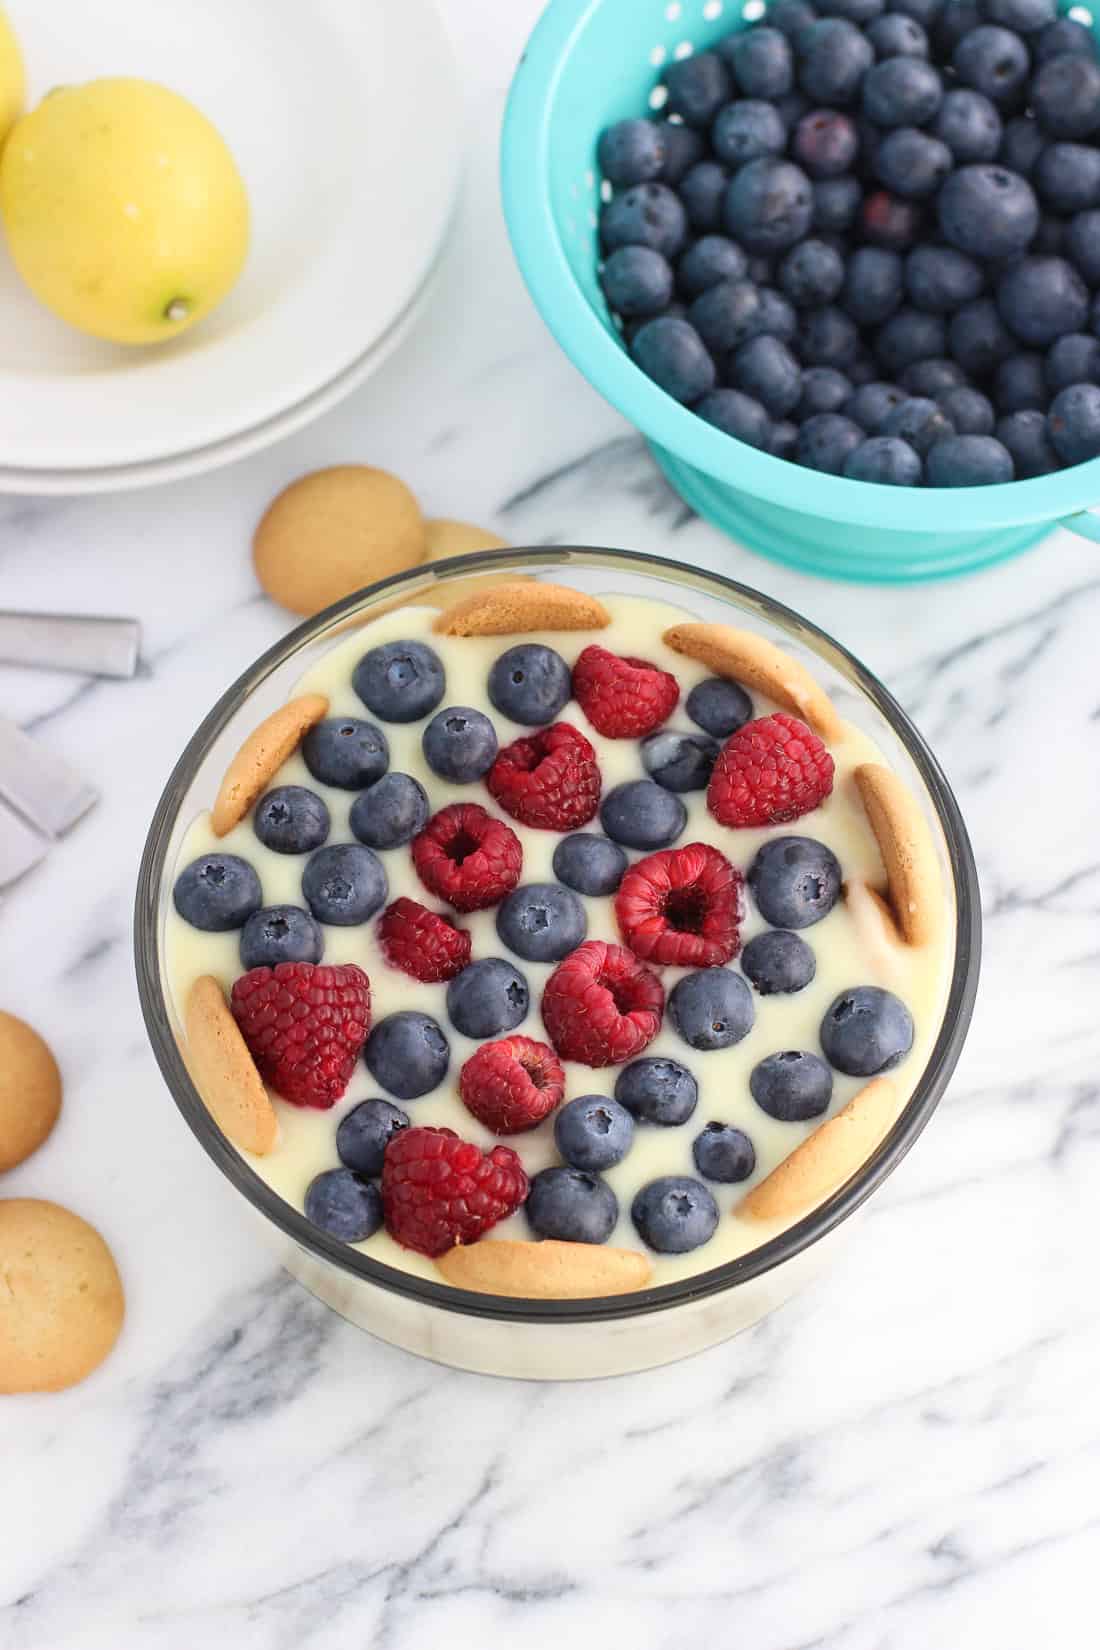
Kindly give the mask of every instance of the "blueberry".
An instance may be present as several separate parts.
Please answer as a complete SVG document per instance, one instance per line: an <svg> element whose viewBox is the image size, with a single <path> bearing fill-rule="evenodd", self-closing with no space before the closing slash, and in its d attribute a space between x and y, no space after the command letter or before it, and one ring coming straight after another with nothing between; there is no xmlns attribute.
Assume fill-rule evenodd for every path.
<svg viewBox="0 0 1100 1650"><path fill-rule="evenodd" d="M1015 116L1005 126L998 159L1002 165L1026 178L1031 178L1046 141L1042 132L1035 120L1027 116Z"/></svg>
<svg viewBox="0 0 1100 1650"><path fill-rule="evenodd" d="M320 1173L310 1183L305 1194L304 1211L307 1219L314 1225L343 1242L352 1243L363 1241L373 1235L384 1223L380 1189L347 1168L337 1168Z"/></svg>
<svg viewBox="0 0 1100 1650"><path fill-rule="evenodd" d="M582 943L587 933L587 920L583 906L576 894L558 882L522 884L510 893L497 909L496 928L501 941L513 952L526 960L538 962L558 961Z"/></svg>
<svg viewBox="0 0 1100 1650"><path fill-rule="evenodd" d="M1020 38L1006 29L990 24L984 24L965 34L952 53L952 66L959 80L977 90L999 106L1012 105L1025 84L1030 66L1028 52Z"/></svg>
<svg viewBox="0 0 1100 1650"><path fill-rule="evenodd" d="M1069 333L1056 339L1047 352L1045 360L1045 383L1051 393L1055 394L1072 384L1081 383L1100 384L1100 341L1087 333Z"/></svg>
<svg viewBox="0 0 1100 1650"><path fill-rule="evenodd" d="M478 1040L500 1036L516 1028L526 1018L530 1001L529 988L525 977L511 962L501 958L487 958L470 964L448 984L446 996L448 1014L452 1023L461 1034Z"/></svg>
<svg viewBox="0 0 1100 1650"><path fill-rule="evenodd" d="M426 762L435 774L453 783L460 784L470 783L482 777L492 765L498 750L498 741L492 722L481 712L471 707L458 705L448 707L436 714L424 730L421 743Z"/></svg>
<svg viewBox="0 0 1100 1650"><path fill-rule="evenodd" d="M666 185L656 181L636 185L617 195L603 206L600 218L600 240L607 254L629 245L646 247L669 259L675 258L683 248L687 237L687 222L685 208L678 196Z"/></svg>
<svg viewBox="0 0 1100 1650"><path fill-rule="evenodd" d="M858 139L855 125L847 115L832 109L816 109L805 114L798 122L791 143L792 158L814 179L838 178L850 171L858 152Z"/></svg>
<svg viewBox="0 0 1100 1650"><path fill-rule="evenodd" d="M799 325L798 317L791 302L777 290L766 285L758 287L760 302L760 310L756 321L754 334L765 334L779 339L786 343L792 343L797 336Z"/></svg>
<svg viewBox="0 0 1100 1650"><path fill-rule="evenodd" d="M697 684L688 695L685 707L688 716L715 739L725 739L751 718L753 713L752 701L747 692L737 683L718 677L710 677Z"/></svg>
<svg viewBox="0 0 1100 1650"><path fill-rule="evenodd" d="M1070 221L1066 228L1064 242L1065 253L1073 262L1090 287L1100 286L1100 210L1092 209L1077 213Z"/></svg>
<svg viewBox="0 0 1100 1650"><path fill-rule="evenodd" d="M1043 357L1035 352L1021 352L1008 358L997 367L994 379L993 394L999 413L1006 414L1030 408L1045 409L1048 400Z"/></svg>
<svg viewBox="0 0 1100 1650"><path fill-rule="evenodd" d="M698 1085L690 1072L676 1061L657 1057L643 1057L624 1066L615 1082L615 1098L635 1120L661 1126L675 1126L685 1123L694 1112L698 1101Z"/></svg>
<svg viewBox="0 0 1100 1650"><path fill-rule="evenodd" d="M842 869L829 847L811 838L791 835L771 839L759 849L749 869L747 880L758 909L766 921L776 927L801 930L820 921L832 911L840 892Z"/></svg>
<svg viewBox="0 0 1100 1650"><path fill-rule="evenodd" d="M821 240L811 238L803 241L786 253L779 266L777 278L780 286L790 301L801 307L811 307L830 303L839 293L844 283L845 275L844 263L837 252Z"/></svg>
<svg viewBox="0 0 1100 1650"><path fill-rule="evenodd" d="M712 1120L706 1124L693 1143L692 1151L696 1168L706 1179L723 1184L737 1183L747 1178L753 1173L756 1163L756 1155L751 1140L741 1129Z"/></svg>
<svg viewBox="0 0 1100 1650"><path fill-rule="evenodd" d="M996 300L1002 318L1011 331L1025 344L1044 349L1062 334L1081 331L1087 325L1089 310L1089 292L1075 268L1063 259L1048 257L1025 257L1008 268L998 282ZM1004 407L1003 411L1022 410L1018 407Z"/></svg>
<svg viewBox="0 0 1100 1650"><path fill-rule="evenodd" d="M740 31L730 36L720 49L721 54L730 66L741 95L748 99L777 99L790 91L794 81L794 61L790 43L785 34L778 29L766 25Z"/></svg>
<svg viewBox="0 0 1100 1650"><path fill-rule="evenodd" d="M957 434L962 435L989 435L993 433L995 418L993 406L986 396L968 385L959 385L936 394L935 398Z"/></svg>
<svg viewBox="0 0 1100 1650"><path fill-rule="evenodd" d="M798 346L805 364L832 366L842 370L851 365L858 354L860 341L857 327L851 317L835 305L825 305L803 313L798 335Z"/></svg>
<svg viewBox="0 0 1100 1650"><path fill-rule="evenodd" d="M1067 54L1073 54L1090 58L1094 56L1096 48L1092 33L1082 24L1067 17L1062 17L1045 25L1031 44L1036 63L1042 64L1053 58Z"/></svg>
<svg viewBox="0 0 1100 1650"><path fill-rule="evenodd" d="M984 0L983 7L984 14L991 22L1022 35L1029 35L1042 30L1057 17L1058 11L1056 0Z"/></svg>
<svg viewBox="0 0 1100 1650"><path fill-rule="evenodd" d="M818 13L808 0L773 0L766 12L768 24L781 32L792 42L818 18Z"/></svg>
<svg viewBox="0 0 1100 1650"><path fill-rule="evenodd" d="M718 1224L719 1211L712 1195L702 1183L692 1177L669 1175L652 1180L636 1194L631 1207L631 1218L643 1242L651 1249L661 1253L680 1254L696 1249L709 1241Z"/></svg>
<svg viewBox="0 0 1100 1650"><path fill-rule="evenodd" d="M786 344L771 335L758 335L740 346L733 354L729 369L732 385L759 402L772 417L782 417L791 412L798 402L801 394L801 368Z"/></svg>
<svg viewBox="0 0 1100 1650"><path fill-rule="evenodd" d="M729 181L729 172L714 160L701 160L686 172L679 185L679 195L689 223L695 230L713 231L721 229L725 196Z"/></svg>
<svg viewBox="0 0 1100 1650"><path fill-rule="evenodd" d="M674 732L662 729L643 740L641 749L642 761L648 775L667 790L680 793L706 789L720 748L717 740L704 734Z"/></svg>
<svg viewBox="0 0 1100 1650"><path fill-rule="evenodd" d="M775 101L775 106L788 132L793 132L802 118L809 112L809 102L799 90L793 89Z"/></svg>
<svg viewBox="0 0 1100 1650"><path fill-rule="evenodd" d="M895 374L919 359L938 358L945 353L947 342L946 325L940 316L905 306L898 310L880 329L875 338L875 354L882 367Z"/></svg>
<svg viewBox="0 0 1100 1650"><path fill-rule="evenodd" d="M1100 204L1100 150L1084 144L1057 141L1044 149L1036 162L1034 176L1036 189L1043 202L1057 213L1074 214Z"/></svg>
<svg viewBox="0 0 1100 1650"><path fill-rule="evenodd" d="M341 789L360 790L376 782L386 773L389 763L388 743L382 730L369 721L352 717L325 719L310 729L302 743L302 755L309 772L317 781Z"/></svg>
<svg viewBox="0 0 1100 1650"><path fill-rule="evenodd" d="M932 134L946 145L953 155L956 164L992 161L997 156L1002 140L1003 128L1000 115L990 99L969 87L948 90L931 126ZM1005 165L1013 164L1004 155Z"/></svg>
<svg viewBox="0 0 1100 1650"><path fill-rule="evenodd" d="M951 318L948 334L951 355L968 374L976 379L990 375L1000 361L1007 358L1016 348L1015 341L1005 326L993 301L987 298L979 298L965 305Z"/></svg>
<svg viewBox="0 0 1100 1650"><path fill-rule="evenodd" d="M1046 415L1038 410L1033 409L1009 415L997 421L995 435L1011 455L1018 479L1026 479L1056 472L1061 468L1060 460L1050 440Z"/></svg>
<svg viewBox="0 0 1100 1650"><path fill-rule="evenodd" d="M201 856L190 863L179 875L174 885L173 896L175 907L180 916L193 927L208 932L224 932L239 929L262 904L261 883L255 870L247 861L237 855L215 852Z"/></svg>
<svg viewBox="0 0 1100 1650"><path fill-rule="evenodd" d="M877 364L872 356L868 351L861 349L860 353L847 369L847 374L854 389L876 380L878 372Z"/></svg>
<svg viewBox="0 0 1100 1650"><path fill-rule="evenodd" d="M765 1113L778 1121L789 1122L807 1121L820 1116L828 1109L832 1097L833 1079L828 1065L817 1055L802 1051L788 1050L771 1055L760 1061L751 1072L749 1082L751 1096Z"/></svg>
<svg viewBox="0 0 1100 1650"><path fill-rule="evenodd" d="M1010 452L992 436L967 436L955 435L936 442L926 458L926 484L933 487L965 487L1009 482L1014 479L1014 468Z"/></svg>
<svg viewBox="0 0 1100 1650"><path fill-rule="evenodd" d="M681 977L668 996L668 1010L677 1032L690 1047L705 1052L727 1048L742 1040L752 1028L755 1014L752 995L744 979L726 968L714 967L691 972Z"/></svg>
<svg viewBox="0 0 1100 1650"><path fill-rule="evenodd" d="M1093 57L1062 55L1051 59L1040 67L1031 84L1031 103L1038 120L1048 133L1057 138L1083 138L1095 133L1100 126L1100 66Z"/></svg>
<svg viewBox="0 0 1100 1650"><path fill-rule="evenodd" d="M399 1099L409 1100L417 1098L437 1088L447 1074L450 1058L449 1044L438 1023L428 1015L417 1011L406 1010L390 1014L376 1024L365 1044L364 1057L368 1070L380 1086Z"/></svg>
<svg viewBox="0 0 1100 1650"><path fill-rule="evenodd" d="M927 33L916 20L901 13L891 12L877 18L869 24L865 31L866 37L874 49L876 59L883 60L904 56L927 59L931 53Z"/></svg>
<svg viewBox="0 0 1100 1650"><path fill-rule="evenodd" d="M955 433L951 424L936 401L922 397L912 397L904 401L887 416L881 428L881 436L899 438L910 446L920 457L925 457L935 443Z"/></svg>
<svg viewBox="0 0 1100 1650"><path fill-rule="evenodd" d="M886 0L824 0L817 8L823 15L844 18L859 26L867 24L885 10Z"/></svg>
<svg viewBox="0 0 1100 1650"><path fill-rule="evenodd" d="M909 396L937 398L943 391L964 385L966 380L961 368L950 359L933 357L911 363L904 370L898 380Z"/></svg>
<svg viewBox="0 0 1100 1650"><path fill-rule="evenodd" d="M771 428L766 410L759 402L737 390L723 388L712 391L697 404L695 410L702 419L729 435L757 448L767 448Z"/></svg>
<svg viewBox="0 0 1100 1650"><path fill-rule="evenodd" d="M616 186L627 187L656 179L661 175L665 158L665 128L645 119L624 119L607 128L600 136L597 147L597 160L603 176Z"/></svg>
<svg viewBox="0 0 1100 1650"><path fill-rule="evenodd" d="M904 1003L889 991L873 986L858 986L840 994L831 1004L820 1025L820 1043L826 1058L835 1069L852 1076L870 1077L897 1066L912 1047L914 1030L912 1018Z"/></svg>
<svg viewBox="0 0 1100 1650"><path fill-rule="evenodd" d="M387 849L403 845L421 832L429 821L430 805L426 792L417 780L405 773L390 772L355 799L350 810L349 822L352 833L362 842L372 849Z"/></svg>
<svg viewBox="0 0 1100 1650"><path fill-rule="evenodd" d="M801 89L814 103L835 107L843 107L854 102L865 74L874 60L872 47L859 29L846 19L827 16L800 33L795 43Z"/></svg>
<svg viewBox="0 0 1100 1650"><path fill-rule="evenodd" d="M376 1178L381 1175L386 1147L395 1136L409 1126L410 1120L405 1112L384 1099L376 1098L363 1101L347 1112L338 1125L336 1133L336 1150L341 1162L345 1167L366 1178Z"/></svg>
<svg viewBox="0 0 1100 1650"><path fill-rule="evenodd" d="M856 249L847 263L843 300L847 313L861 326L872 326L884 322L901 304L903 296L903 263L898 253L881 247L865 246Z"/></svg>
<svg viewBox="0 0 1100 1650"><path fill-rule="evenodd" d="M248 917L241 934L240 955L242 967L246 970L261 966L275 967L282 962L320 962L323 952L323 939L320 927L311 915L299 907L288 905L264 907Z"/></svg>
<svg viewBox="0 0 1100 1650"><path fill-rule="evenodd" d="M738 171L727 188L723 208L725 224L730 234L750 252L771 255L792 245L806 235L813 215L813 196L808 176L789 161L773 157L762 157L749 162Z"/></svg>
<svg viewBox="0 0 1100 1650"><path fill-rule="evenodd" d="M302 893L313 916L320 922L334 926L354 926L367 921L385 904L388 891L386 874L373 850L358 843L341 843L319 849L309 858L302 877Z"/></svg>
<svg viewBox="0 0 1100 1650"><path fill-rule="evenodd" d="M672 298L673 276L671 267L662 254L646 246L628 245L620 247L609 255L600 274L600 282L610 308L623 317L653 316L664 310Z"/></svg>
<svg viewBox="0 0 1100 1650"><path fill-rule="evenodd" d="M646 322L635 335L631 344L631 353L638 366L675 400L690 404L706 394L714 387L717 375L714 364L695 328L686 320L665 315Z"/></svg>
<svg viewBox="0 0 1100 1650"><path fill-rule="evenodd" d="M669 846L682 833L687 821L687 810L679 798L650 779L625 782L616 786L604 797L600 811L601 824L608 837L628 847L650 850Z"/></svg>
<svg viewBox="0 0 1100 1650"><path fill-rule="evenodd" d="M814 229L819 233L847 231L856 220L862 200L862 191L858 180L851 176L822 178L813 183L812 221Z"/></svg>
<svg viewBox="0 0 1100 1650"><path fill-rule="evenodd" d="M905 287L910 300L917 308L935 313L952 313L980 295L985 283L982 267L971 257L953 247L924 244L911 250L905 259Z"/></svg>
<svg viewBox="0 0 1100 1650"><path fill-rule="evenodd" d="M677 267L677 282L681 291L689 298L694 298L721 281L735 281L744 279L747 271L748 261L743 250L727 237L713 234L706 235L695 241L681 257Z"/></svg>
<svg viewBox="0 0 1100 1650"><path fill-rule="evenodd" d="M941 228L948 241L963 251L979 258L992 259L1010 258L1023 251L1034 235L1039 223L1038 205L1033 190L1024 178L1002 166L994 164L976 164L959 168L947 178L940 192L938 206Z"/></svg>
<svg viewBox="0 0 1100 1650"><path fill-rule="evenodd" d="M949 56L962 37L984 22L982 0L945 0L934 21L933 31L935 43L941 54Z"/></svg>
<svg viewBox="0 0 1100 1650"><path fill-rule="evenodd" d="M711 140L714 151L720 161L735 169L756 158L782 154L786 146L787 134L783 120L771 103L745 98L728 104L719 112L712 129Z"/></svg>
<svg viewBox="0 0 1100 1650"><path fill-rule="evenodd" d="M840 411L850 399L853 393L853 387L849 378L836 369L828 367L810 367L802 374L802 393L796 409L798 418L804 420L821 413Z"/></svg>
<svg viewBox="0 0 1100 1650"><path fill-rule="evenodd" d="M886 190L878 190L863 199L861 214L862 233L869 243L903 253L916 242L923 222L921 208L912 201L902 199Z"/></svg>
<svg viewBox="0 0 1100 1650"><path fill-rule="evenodd" d="M686 320L688 308L679 299L673 298L661 313L660 317L647 316L621 317L621 335L628 348L632 345L639 330L654 318Z"/></svg>
<svg viewBox="0 0 1100 1650"><path fill-rule="evenodd" d="M922 474L921 461L916 452L904 441L896 437L876 436L870 437L854 450L846 462L842 473L849 479L888 485L915 486L920 485Z"/></svg>
<svg viewBox="0 0 1100 1650"><path fill-rule="evenodd" d="M556 651L541 644L525 643L510 648L494 662L488 677L488 696L495 709L519 723L530 726L546 724L555 720L571 694L571 677L569 667Z"/></svg>
<svg viewBox="0 0 1100 1650"><path fill-rule="evenodd" d="M767 451L774 456L792 462L796 461L798 425L790 420L780 420L772 425L768 440Z"/></svg>
<svg viewBox="0 0 1100 1650"><path fill-rule="evenodd" d="M874 381L856 389L844 409L844 416L859 426L861 431L871 434L880 433L883 423L891 411L906 399L904 392L897 386L886 382Z"/></svg>
<svg viewBox="0 0 1100 1650"><path fill-rule="evenodd" d="M442 662L432 648L418 641L396 641L383 644L367 652L355 667L351 683L357 695L372 712L384 720L402 724L416 721L429 714L441 701L445 690L445 676Z"/></svg>
<svg viewBox="0 0 1100 1650"><path fill-rule="evenodd" d="M714 52L702 52L671 63L664 72L664 80L668 93L667 108L670 113L678 114L688 126L698 128L708 127L720 109L731 97L733 90L728 69L720 57Z"/></svg>
<svg viewBox="0 0 1100 1650"><path fill-rule="evenodd" d="M1100 455L1100 387L1091 383L1080 383L1063 388L1055 397L1049 409L1048 428L1051 443L1063 462L1070 465L1081 463Z"/></svg>
<svg viewBox="0 0 1100 1650"><path fill-rule="evenodd" d="M1039 226L1030 248L1031 254L1043 256L1059 256L1064 250L1066 220L1048 213L1041 216Z"/></svg>
<svg viewBox="0 0 1100 1650"><path fill-rule="evenodd" d="M791 994L802 990L814 979L816 972L816 959L810 946L798 934L782 929L768 929L756 935L745 945L741 958L741 969L760 995Z"/></svg>
<svg viewBox="0 0 1100 1650"><path fill-rule="evenodd" d="M675 188L680 184L686 173L703 159L707 151L705 140L699 132L681 123L663 122L659 129L664 151L659 180Z"/></svg>
<svg viewBox="0 0 1100 1650"><path fill-rule="evenodd" d="M875 162L877 178L898 196L915 200L927 198L935 193L952 169L952 152L938 139L913 127L900 127L889 132L878 147ZM890 61L913 61L896 59Z"/></svg>
<svg viewBox="0 0 1100 1650"><path fill-rule="evenodd" d="M315 793L304 787L288 785L274 788L263 795L254 808L253 825L256 836L265 847L280 854L301 854L316 848L326 840L330 827L329 811L323 800Z"/></svg>
<svg viewBox="0 0 1100 1650"><path fill-rule="evenodd" d="M920 127L933 119L943 99L943 86L937 68L917 56L891 56L869 68L862 82L862 110L879 127Z"/></svg>
<svg viewBox="0 0 1100 1650"><path fill-rule="evenodd" d="M568 887L579 893L594 896L609 895L617 890L628 864L627 856L619 845L595 833L577 832L562 838L555 847L552 864L555 876Z"/></svg>
<svg viewBox="0 0 1100 1650"><path fill-rule="evenodd" d="M596 1175L571 1166L546 1168L532 1177L524 1212L537 1237L568 1242L599 1244L606 1242L618 1221L618 1201L610 1186Z"/></svg>
<svg viewBox="0 0 1100 1650"><path fill-rule="evenodd" d="M820 414L807 419L800 427L797 450L798 463L828 473L840 475L848 458L864 439L864 431L848 417L840 414Z"/></svg>
<svg viewBox="0 0 1100 1650"><path fill-rule="evenodd" d="M555 1146L566 1163L577 1169L595 1172L614 1166L625 1158L633 1142L635 1125L632 1115L615 1100L599 1095L589 1095L572 1100L558 1110L554 1123Z"/></svg>

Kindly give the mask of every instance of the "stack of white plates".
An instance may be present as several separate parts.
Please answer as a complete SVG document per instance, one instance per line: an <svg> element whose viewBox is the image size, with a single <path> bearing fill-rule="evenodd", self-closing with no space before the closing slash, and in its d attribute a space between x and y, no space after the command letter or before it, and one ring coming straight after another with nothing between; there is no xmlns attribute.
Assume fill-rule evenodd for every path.
<svg viewBox="0 0 1100 1650"><path fill-rule="evenodd" d="M430 0L190 0L183 6L149 5L146 0L5 0L27 64L30 107L52 86L110 75L133 75L162 82L194 101L224 135L245 177L252 209L252 244L246 268L232 293L209 317L168 345L130 349L82 336L41 308L23 287L0 245L0 492L55 494L116 490L178 478L240 458L306 424L374 372L412 325L443 243L459 185L461 114L454 58Z"/></svg>

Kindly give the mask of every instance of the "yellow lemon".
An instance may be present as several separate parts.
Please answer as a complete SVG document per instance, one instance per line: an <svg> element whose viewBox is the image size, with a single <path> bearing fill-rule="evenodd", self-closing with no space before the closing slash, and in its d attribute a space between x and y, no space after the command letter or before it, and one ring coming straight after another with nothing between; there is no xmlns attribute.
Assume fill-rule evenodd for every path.
<svg viewBox="0 0 1100 1650"><path fill-rule="evenodd" d="M13 127L0 159L0 211L14 263L36 297L62 318L85 332L121 343L140 344L172 337L207 314L228 292L239 275L247 251L249 215L245 187L228 148L212 124L186 99L159 85L137 79L112 78L57 89Z"/></svg>
<svg viewBox="0 0 1100 1650"><path fill-rule="evenodd" d="M23 64L20 48L5 13L0 9L0 145L2 145L9 131L21 112L25 90Z"/></svg>

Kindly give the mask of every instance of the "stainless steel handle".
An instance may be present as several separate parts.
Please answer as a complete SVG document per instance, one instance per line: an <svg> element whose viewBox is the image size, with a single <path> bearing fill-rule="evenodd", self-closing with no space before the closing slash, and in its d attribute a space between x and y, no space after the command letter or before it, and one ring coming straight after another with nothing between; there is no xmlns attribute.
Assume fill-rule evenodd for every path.
<svg viewBox="0 0 1100 1650"><path fill-rule="evenodd" d="M10 612L0 612L0 663L118 678L132 678L137 667L141 632L138 620L123 618Z"/></svg>

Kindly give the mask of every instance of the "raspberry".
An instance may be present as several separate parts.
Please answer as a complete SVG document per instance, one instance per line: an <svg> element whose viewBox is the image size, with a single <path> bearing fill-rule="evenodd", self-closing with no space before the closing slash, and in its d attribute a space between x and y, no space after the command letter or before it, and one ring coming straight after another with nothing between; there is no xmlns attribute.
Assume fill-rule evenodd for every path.
<svg viewBox="0 0 1100 1650"><path fill-rule="evenodd" d="M570 832L590 822L598 810L601 790L601 779L593 746L585 736L566 722L560 722L514 741L499 752L485 780L490 793L508 814L526 826Z"/></svg>
<svg viewBox="0 0 1100 1650"><path fill-rule="evenodd" d="M441 809L412 844L413 863L425 887L459 911L468 912L495 905L518 884L522 866L522 847L513 830L477 804L456 803Z"/></svg>
<svg viewBox="0 0 1100 1650"><path fill-rule="evenodd" d="M560 1104L564 1096L564 1073L556 1056L549 1046L524 1036L515 1036L483 1044L464 1065L460 1077L460 1095L469 1111L488 1128L498 1135L516 1134L534 1127Z"/></svg>
<svg viewBox="0 0 1100 1650"><path fill-rule="evenodd" d="M232 987L231 1009L261 1076L284 1099L298 1105L327 1110L344 1094L371 1026L370 981L364 972L354 964L331 966L302 962L283 962L273 967L259 966L239 977Z"/></svg>
<svg viewBox="0 0 1100 1650"><path fill-rule="evenodd" d="M792 821L817 808L832 792L834 763L821 740L802 721L782 713L748 722L730 737L717 759L707 791L707 808L721 824L729 826L765 826Z"/></svg>
<svg viewBox="0 0 1100 1650"><path fill-rule="evenodd" d="M597 645L589 645L581 651L573 670L573 693L591 724L601 734L610 738L640 738L652 732L670 716L679 699L679 686L674 676L643 660L617 656Z"/></svg>
<svg viewBox="0 0 1100 1650"><path fill-rule="evenodd" d="M447 1128L411 1127L396 1134L386 1147L381 1182L385 1227L399 1245L436 1257L459 1243L472 1243L494 1225L514 1212L526 1199L529 1184L518 1155L508 1147L498 1145L486 1154Z"/></svg>
<svg viewBox="0 0 1100 1650"><path fill-rule="evenodd" d="M593 1067L621 1064L641 1054L660 1030L664 1005L664 990L658 978L624 947L591 940L581 945L558 965L545 986L542 1002L542 1016L552 1043L560 1056Z"/></svg>
<svg viewBox="0 0 1100 1650"><path fill-rule="evenodd" d="M616 916L624 941L637 956L654 964L702 968L724 965L739 952L743 877L719 851L708 845L696 843L655 853L635 863L625 875L615 900Z"/></svg>
<svg viewBox="0 0 1100 1650"><path fill-rule="evenodd" d="M380 919L378 937L385 959L394 967L424 983L449 981L468 965L471 955L471 935L464 930L456 928L447 917L430 911L412 899L400 897L388 906Z"/></svg>

